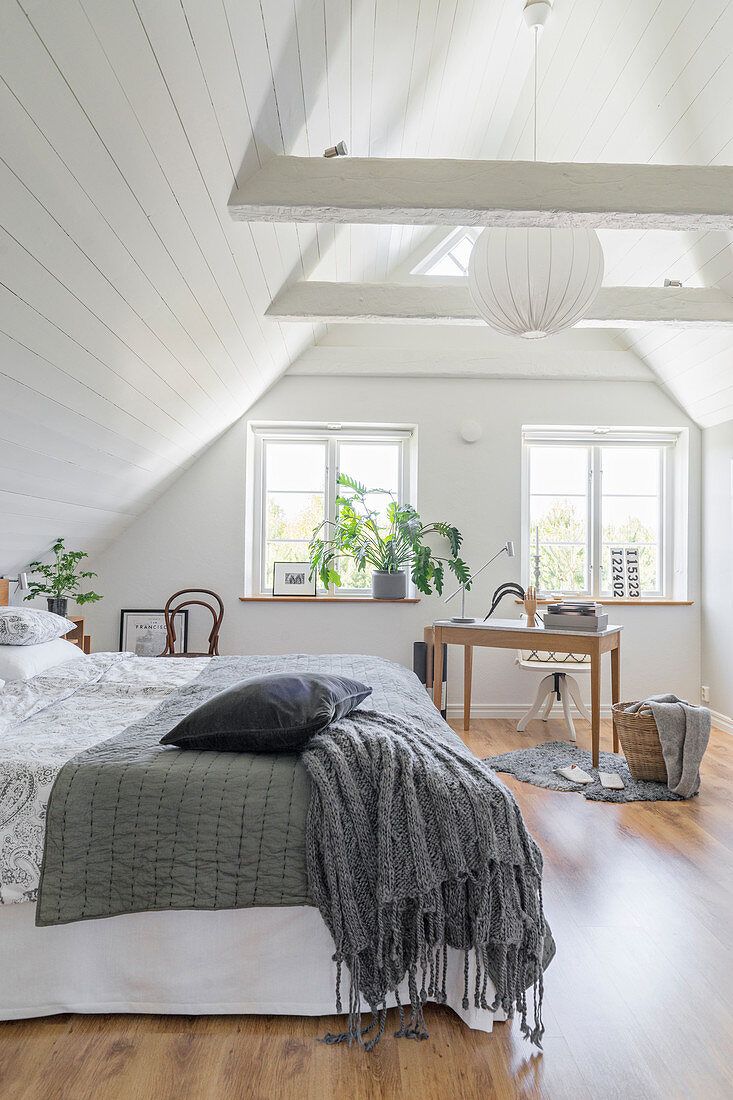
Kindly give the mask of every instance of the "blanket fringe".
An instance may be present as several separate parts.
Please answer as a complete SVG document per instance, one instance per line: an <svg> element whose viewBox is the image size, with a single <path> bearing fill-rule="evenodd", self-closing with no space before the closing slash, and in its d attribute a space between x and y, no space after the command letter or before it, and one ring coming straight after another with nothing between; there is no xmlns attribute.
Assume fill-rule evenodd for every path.
<svg viewBox="0 0 733 1100"><path fill-rule="evenodd" d="M462 1002L465 1011L473 1004L474 1008L491 1011L502 1009L511 1018L518 1010L522 1035L541 1050L544 1027L541 1008L544 988L541 954L533 960L532 990L534 1026L529 1025L527 995L522 983L518 995L514 992L519 970L518 964L519 952L505 952L499 972L492 975L497 990L495 1000L489 1005L486 995L491 976L489 966L489 949L484 945L464 952L464 992ZM386 1001L377 1006L369 1004L371 1018L366 1026L362 1025L361 1005L366 995L361 987L359 955L346 960L337 955L333 957L337 964L336 995L337 1012L341 1012L341 971L344 960L350 972L348 1017L346 1030L338 1033L327 1033L322 1040L326 1044L356 1043L366 1051L371 1051L381 1039L385 1031L387 1010ZM398 989L391 990L399 1016L399 1026L393 1034L395 1038L422 1040L430 1038L422 1010L428 996L438 1003L446 1003L447 946L439 943L427 953L427 969L431 975L443 973L439 988L431 978L429 986L418 991L416 969L413 965L407 971L409 1013L407 1017ZM471 956L474 963L474 982L473 997L469 999L469 981Z"/></svg>

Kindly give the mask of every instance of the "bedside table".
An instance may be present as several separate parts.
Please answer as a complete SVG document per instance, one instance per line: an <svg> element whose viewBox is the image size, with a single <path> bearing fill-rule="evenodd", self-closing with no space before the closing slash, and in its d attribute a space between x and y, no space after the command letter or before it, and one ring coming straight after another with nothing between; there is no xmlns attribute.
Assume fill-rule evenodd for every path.
<svg viewBox="0 0 733 1100"><path fill-rule="evenodd" d="M74 630L65 635L65 639L82 650L83 653L88 654L91 652L91 636L85 633L85 621L84 617L79 617L69 616L69 620L74 623Z"/></svg>

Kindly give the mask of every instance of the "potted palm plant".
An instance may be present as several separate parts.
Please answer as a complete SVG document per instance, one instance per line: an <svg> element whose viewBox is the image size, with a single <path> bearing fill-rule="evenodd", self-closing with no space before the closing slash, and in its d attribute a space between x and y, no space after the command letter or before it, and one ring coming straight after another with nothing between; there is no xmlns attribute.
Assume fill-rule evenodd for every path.
<svg viewBox="0 0 733 1100"><path fill-rule="evenodd" d="M67 613L68 600L72 599L80 605L97 601L103 597L92 591L81 592L81 582L97 577L95 572L78 570L79 563L88 556L86 552L66 550L64 538L57 538L51 549L55 559L50 563L31 562L28 568L30 573L38 576L40 580L31 579L25 600L30 600L42 595L47 596L48 610L64 617Z"/></svg>
<svg viewBox="0 0 733 1100"><path fill-rule="evenodd" d="M459 555L463 537L456 527L444 522L424 524L419 514L411 505L399 505L390 491L369 488L344 473L338 477L340 494L336 499L338 513L336 521L326 520L315 529L309 545L311 576L316 572L325 587L342 585L337 563L342 557L352 558L359 572L372 568L372 595L377 599L400 599L406 597L407 569L417 590L427 595L433 592L442 593L446 565L461 584L468 584L469 569ZM435 534L448 542L448 554L437 554L425 540ZM385 516L370 506L369 500L378 495L389 497Z"/></svg>

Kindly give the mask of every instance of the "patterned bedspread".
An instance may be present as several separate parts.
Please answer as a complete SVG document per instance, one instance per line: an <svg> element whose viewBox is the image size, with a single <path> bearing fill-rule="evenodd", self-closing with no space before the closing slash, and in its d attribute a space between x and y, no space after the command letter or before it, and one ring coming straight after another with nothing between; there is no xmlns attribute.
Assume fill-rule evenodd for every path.
<svg viewBox="0 0 733 1100"><path fill-rule="evenodd" d="M149 659L115 653L94 655L68 662L30 680L8 682L0 691L0 903L5 904L36 900L44 838L46 805L55 779L63 764L80 752L119 733L153 709L172 692L198 675L208 662L208 658L183 660Z"/></svg>
<svg viewBox="0 0 733 1100"><path fill-rule="evenodd" d="M82 751L119 734L152 711L171 694L198 676L208 663L209 658L183 660L139 657L129 654L98 654L75 660L25 682L10 682L0 689L0 904L36 901L43 850L46 808L53 783L63 764ZM358 655L298 655L256 656L245 658L247 675L290 670L332 672L364 681L373 687L370 709L416 717L429 705L428 697L415 676L405 668L377 657Z"/></svg>

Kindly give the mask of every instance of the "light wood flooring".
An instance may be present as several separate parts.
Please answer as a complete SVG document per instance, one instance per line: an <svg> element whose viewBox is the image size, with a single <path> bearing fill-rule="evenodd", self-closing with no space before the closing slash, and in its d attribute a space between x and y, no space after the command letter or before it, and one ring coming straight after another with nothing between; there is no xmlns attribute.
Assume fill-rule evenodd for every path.
<svg viewBox="0 0 733 1100"><path fill-rule="evenodd" d="M302 1100L395 1098L493 1100L502 1098L715 1100L733 1097L733 801L733 738L716 732L705 760L702 794L692 802L616 805L586 802L581 795L549 792L509 780L545 856L545 905L559 949L546 977L544 1054L533 1051L511 1023L497 1025L491 1035L469 1031L446 1009L428 1008L431 1038L423 1044L386 1039L372 1056L318 1043L329 1021L291 1018L63 1017L0 1024L0 1097L5 1100ZM539 721L519 736L510 721L475 721L466 739L483 756L535 742L544 735ZM550 722L546 737L563 737L560 723ZM606 724L601 746L610 744ZM580 743L588 737L579 723Z"/></svg>

